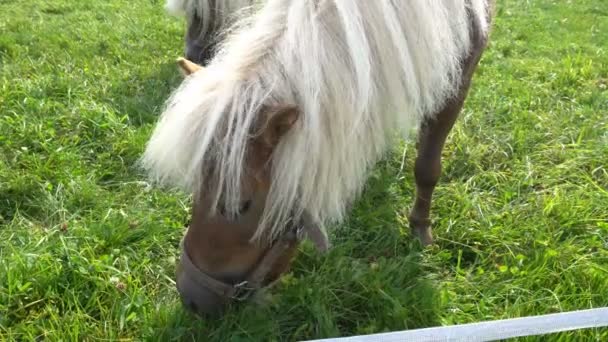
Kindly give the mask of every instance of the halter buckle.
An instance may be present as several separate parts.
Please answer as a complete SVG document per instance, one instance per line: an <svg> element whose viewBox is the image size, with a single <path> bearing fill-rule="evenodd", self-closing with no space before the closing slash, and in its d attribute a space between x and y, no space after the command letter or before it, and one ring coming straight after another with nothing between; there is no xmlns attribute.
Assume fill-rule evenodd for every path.
<svg viewBox="0 0 608 342"><path fill-rule="evenodd" d="M246 280L234 285L234 292L230 298L239 301L245 301L249 299L255 292L257 288L250 286L250 282Z"/></svg>

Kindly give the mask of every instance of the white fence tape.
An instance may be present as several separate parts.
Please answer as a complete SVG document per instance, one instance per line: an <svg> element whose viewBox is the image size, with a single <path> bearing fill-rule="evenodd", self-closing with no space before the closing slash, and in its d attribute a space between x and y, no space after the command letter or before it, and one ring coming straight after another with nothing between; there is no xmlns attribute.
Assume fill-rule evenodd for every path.
<svg viewBox="0 0 608 342"><path fill-rule="evenodd" d="M387 342L400 342L413 341L417 342L454 341L480 341L494 341L509 338L540 335L565 331L608 326L608 307L601 308L519 318L490 321L459 325L428 328L359 336L313 340L317 342L368 342L372 341Z"/></svg>

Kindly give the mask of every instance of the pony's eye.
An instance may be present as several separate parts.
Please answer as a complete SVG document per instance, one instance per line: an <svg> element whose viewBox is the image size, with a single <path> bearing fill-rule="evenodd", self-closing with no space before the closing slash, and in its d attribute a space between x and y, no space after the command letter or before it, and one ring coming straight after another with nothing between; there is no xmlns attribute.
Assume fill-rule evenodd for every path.
<svg viewBox="0 0 608 342"><path fill-rule="evenodd" d="M247 201L242 202L241 207L240 205L239 211L236 215L237 217L244 214L250 209L252 202L251 200L247 200ZM225 208L222 206L221 205L218 209L220 214L225 217L227 217Z"/></svg>
<svg viewBox="0 0 608 342"><path fill-rule="evenodd" d="M242 214L246 213L250 208L251 206L252 201L250 200L246 200L248 201L243 202L240 208L239 213Z"/></svg>

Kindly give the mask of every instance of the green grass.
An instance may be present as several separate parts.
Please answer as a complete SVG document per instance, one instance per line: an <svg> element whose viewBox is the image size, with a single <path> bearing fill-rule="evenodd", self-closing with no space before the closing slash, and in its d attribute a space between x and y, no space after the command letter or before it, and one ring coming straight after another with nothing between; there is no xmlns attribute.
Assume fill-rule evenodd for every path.
<svg viewBox="0 0 608 342"><path fill-rule="evenodd" d="M181 78L173 62L183 51L183 22L164 14L160 0L0 1L0 340L190 340L197 337L208 341L291 340L363 334L543 314L608 305L608 3L604 0L551 1L500 1L491 44L478 70L470 97L445 151L445 172L436 193L433 215L437 245L424 251L408 232L406 214L412 202L414 147L409 142L402 172L400 146L396 146L393 157L379 164L349 220L333 232L333 250L327 255L318 255L306 244L292 269L263 304L235 306L221 321L200 321L182 310L173 281L175 260L189 210L187 195L148 187L136 164L164 101ZM547 335L542 340L608 341L608 328Z"/></svg>

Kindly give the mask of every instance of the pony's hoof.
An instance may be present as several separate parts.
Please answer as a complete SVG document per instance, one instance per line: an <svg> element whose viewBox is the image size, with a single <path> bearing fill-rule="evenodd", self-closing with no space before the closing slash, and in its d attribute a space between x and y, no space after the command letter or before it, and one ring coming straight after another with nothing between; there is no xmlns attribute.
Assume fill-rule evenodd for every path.
<svg viewBox="0 0 608 342"><path fill-rule="evenodd" d="M433 244L433 238L431 228L431 224L430 219L421 219L409 216L411 230L417 235L422 245L425 247L429 246Z"/></svg>
<svg viewBox="0 0 608 342"><path fill-rule="evenodd" d="M423 230L418 230L417 233L418 236L422 245L425 247L432 245L434 243L430 227L427 227Z"/></svg>

